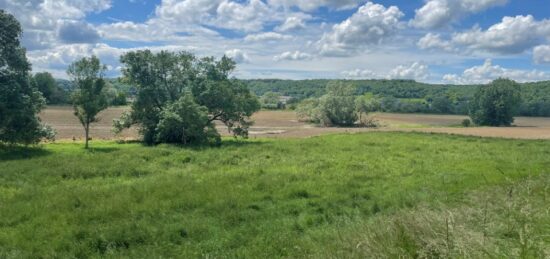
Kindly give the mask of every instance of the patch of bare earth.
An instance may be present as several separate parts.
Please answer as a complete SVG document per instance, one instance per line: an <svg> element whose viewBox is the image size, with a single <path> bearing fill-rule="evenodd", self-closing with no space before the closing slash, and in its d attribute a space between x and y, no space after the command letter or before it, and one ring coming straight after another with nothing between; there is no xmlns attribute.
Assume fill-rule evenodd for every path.
<svg viewBox="0 0 550 259"><path fill-rule="evenodd" d="M520 117L516 118L515 126L502 128L484 127L461 128L457 127L467 116L445 115L410 114L377 113L371 116L383 126L377 129L367 128L331 128L319 127L299 121L295 113L291 111L261 111L252 116L255 123L250 130L250 138L302 138L333 133L350 133L384 131L392 131L444 133L476 136L527 139L550 139L550 118L534 118ZM40 116L44 122L55 128L58 133L57 139L82 139L83 133L82 127L74 115L71 107L64 107L56 106L45 109ZM127 130L117 136L112 131L112 121L120 116L129 107L116 107L107 109L99 115L100 121L92 125L91 136L96 139L134 139L138 138L136 129ZM229 134L223 125L218 125L220 133L227 136Z"/></svg>

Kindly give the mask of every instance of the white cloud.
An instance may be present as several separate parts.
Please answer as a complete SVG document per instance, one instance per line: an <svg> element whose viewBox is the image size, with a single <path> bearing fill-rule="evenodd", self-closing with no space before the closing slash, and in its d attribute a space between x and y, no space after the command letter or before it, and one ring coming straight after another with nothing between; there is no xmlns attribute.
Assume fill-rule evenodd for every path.
<svg viewBox="0 0 550 259"><path fill-rule="evenodd" d="M453 51L454 49L452 45L449 41L442 40L440 34L428 33L418 41L417 46L421 49L439 49L447 51Z"/></svg>
<svg viewBox="0 0 550 259"><path fill-rule="evenodd" d="M345 56L350 55L359 50L364 48L369 45L374 45L379 44L385 39L394 35L399 28L400 20L404 15L397 7L393 6L387 8L382 5L370 2L360 7L357 12L349 18L342 22L333 26L331 31L324 34L322 38L318 43L321 54L328 56Z"/></svg>
<svg viewBox="0 0 550 259"><path fill-rule="evenodd" d="M550 45L542 45L534 48L533 52L533 56L535 63L539 64L546 63L550 63Z"/></svg>
<svg viewBox="0 0 550 259"><path fill-rule="evenodd" d="M363 79L405 79L421 81L425 81L429 78L430 74L428 66L422 63L418 62L414 62L408 65L399 65L394 68L388 73L386 75L375 72L369 69L357 69L344 71L341 73L344 78Z"/></svg>
<svg viewBox="0 0 550 259"><path fill-rule="evenodd" d="M504 17L501 22L490 27L485 32L479 28L474 28L466 32L454 34L452 39L453 43L464 46L472 50L488 51L493 53L510 54L516 54L521 53L535 46L544 41L546 37L550 34L550 20L536 21L532 15L525 16Z"/></svg>
<svg viewBox="0 0 550 259"><path fill-rule="evenodd" d="M409 23L418 28L431 29L440 28L446 26L453 22L457 21L461 18L469 14L478 13L483 11L492 7L505 5L509 0L427 0L424 6L415 11L416 14L414 19Z"/></svg>
<svg viewBox="0 0 550 259"><path fill-rule="evenodd" d="M415 62L407 66L403 65L400 65L395 68L389 73L388 78L393 79L407 79L422 80L426 80L429 76L429 70L428 66L419 62Z"/></svg>
<svg viewBox="0 0 550 259"><path fill-rule="evenodd" d="M237 63L246 63L250 62L250 58L249 58L248 54L243 51L239 49L233 49L225 52L225 55L230 58L234 60Z"/></svg>
<svg viewBox="0 0 550 259"><path fill-rule="evenodd" d="M353 69L355 70L350 70L344 71L341 73L344 78L349 79L375 79L384 78L379 75L371 70L367 69Z"/></svg>
<svg viewBox="0 0 550 259"><path fill-rule="evenodd" d="M274 41L287 40L292 39L292 37L288 35L284 35L279 33L271 32L265 32L267 33L262 33L249 35L245 37L245 41L251 42L252 41Z"/></svg>
<svg viewBox="0 0 550 259"><path fill-rule="evenodd" d="M329 7L327 8L342 10L347 9L351 9L356 7L365 0L268 0L268 3L273 6L280 6L284 7L288 9L292 7L297 7L305 11L314 11L321 7Z"/></svg>
<svg viewBox="0 0 550 259"><path fill-rule="evenodd" d="M296 30L300 29L304 29L306 26L305 22L302 18L293 16L294 17L288 17L285 21L284 23L274 29L277 31L283 32Z"/></svg>
<svg viewBox="0 0 550 259"><path fill-rule="evenodd" d="M278 55L273 58L276 61L288 60L292 61L303 60L309 60L313 59L313 56L311 54L305 53L298 51L294 51L296 52L285 52Z"/></svg>
<svg viewBox="0 0 550 259"><path fill-rule="evenodd" d="M516 81L523 82L546 80L550 79L550 73L536 70L521 70L504 68L493 64L491 59L486 59L483 65L469 68L464 71L462 75L448 74L443 77L444 80L450 83L457 84L485 84L499 78L508 78Z"/></svg>

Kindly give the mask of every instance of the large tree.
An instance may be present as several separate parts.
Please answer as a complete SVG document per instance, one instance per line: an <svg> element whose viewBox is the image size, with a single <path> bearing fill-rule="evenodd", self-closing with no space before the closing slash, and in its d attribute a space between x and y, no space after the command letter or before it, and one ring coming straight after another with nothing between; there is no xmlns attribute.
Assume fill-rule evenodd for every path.
<svg viewBox="0 0 550 259"><path fill-rule="evenodd" d="M104 79L103 79L106 68L97 57L93 56L90 58L83 58L72 63L68 68L67 73L75 85L75 89L72 95L72 100L74 109L74 113L78 118L84 128L85 134L85 148L87 149L89 145L89 136L90 124L98 121L97 115L103 110L107 108L108 104L104 90L106 83Z"/></svg>
<svg viewBox="0 0 550 259"><path fill-rule="evenodd" d="M30 144L38 143L42 138L53 138L54 134L51 128L42 125L37 115L44 106L45 102L40 92L31 84L30 75L31 66L26 58L25 49L20 46L20 39L22 32L19 22L11 15L0 9L0 142Z"/></svg>
<svg viewBox="0 0 550 259"><path fill-rule="evenodd" d="M470 116L475 124L483 126L510 126L514 121L514 117L518 112L521 102L521 94L519 84L512 80L500 78L489 84L479 88L470 104Z"/></svg>
<svg viewBox="0 0 550 259"><path fill-rule="evenodd" d="M220 138L214 126L215 121L221 122L236 136L248 137L248 129L251 124L250 116L260 108L258 100L248 89L244 84L237 80L229 78L235 67L235 62L226 57L217 60L211 57L199 59L190 53L184 52L175 53L164 51L155 54L148 50L127 53L121 57L122 71L126 81L136 86L137 90L136 98L132 105L132 110L115 123L115 129L120 130L137 124L143 139L147 144L165 143L182 143L219 142Z"/></svg>

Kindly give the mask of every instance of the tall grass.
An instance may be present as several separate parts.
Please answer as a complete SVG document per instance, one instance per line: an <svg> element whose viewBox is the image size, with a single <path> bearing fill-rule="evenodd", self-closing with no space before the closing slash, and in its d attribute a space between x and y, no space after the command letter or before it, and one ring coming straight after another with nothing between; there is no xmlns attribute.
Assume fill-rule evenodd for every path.
<svg viewBox="0 0 550 259"><path fill-rule="evenodd" d="M221 148L184 148L173 146L144 147L138 144L94 143L91 151L84 151L81 144L63 143L46 145L40 149L18 149L4 148L0 150L0 258L105 257L119 258L202 257L456 257L547 256L549 215L546 209L550 163L550 143L546 141L528 141L493 139L410 133L370 133L351 135L335 135L298 140L262 140L240 141L226 140ZM512 201L506 198L512 186Z"/></svg>

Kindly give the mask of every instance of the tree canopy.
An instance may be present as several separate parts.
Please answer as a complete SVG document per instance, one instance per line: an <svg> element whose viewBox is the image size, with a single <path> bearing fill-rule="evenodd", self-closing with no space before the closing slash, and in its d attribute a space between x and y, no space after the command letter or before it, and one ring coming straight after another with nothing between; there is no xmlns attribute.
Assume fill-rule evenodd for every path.
<svg viewBox="0 0 550 259"><path fill-rule="evenodd" d="M137 124L144 141L149 144L164 143L180 143L184 144L210 142L219 143L220 137L213 122L217 121L223 123L234 136L248 137L248 129L251 125L250 116L260 108L260 103L256 98L240 80L228 78L235 68L235 62L225 56L218 60L212 57L198 58L189 52L181 52L177 53L165 51L154 53L148 50L128 52L121 57L122 69L125 81L135 86L137 91L131 112L126 114L119 120L115 121L115 129L120 130Z"/></svg>
<svg viewBox="0 0 550 259"><path fill-rule="evenodd" d="M0 117L0 142L30 144L38 143L43 138L53 138L55 134L52 129L43 125L37 115L44 106L45 101L42 95L31 82L30 77L31 64L26 60L25 49L20 46L20 39L22 32L19 22L11 15L0 9Z"/></svg>
<svg viewBox="0 0 550 259"><path fill-rule="evenodd" d="M510 126L514 121L514 117L517 113L521 103L521 96L519 84L512 80L500 78L494 81L490 84L479 88L470 105L470 116L475 124L485 126Z"/></svg>
<svg viewBox="0 0 550 259"><path fill-rule="evenodd" d="M106 84L103 78L106 67L100 63L100 61L97 57L93 56L90 58L83 58L72 63L68 68L67 73L74 83L76 87L72 95L72 100L75 114L83 126L85 131L85 148L88 148L89 136L89 128L91 123L98 121L97 115L103 110L107 108L108 104L104 89Z"/></svg>

